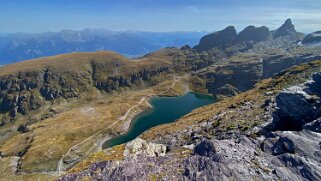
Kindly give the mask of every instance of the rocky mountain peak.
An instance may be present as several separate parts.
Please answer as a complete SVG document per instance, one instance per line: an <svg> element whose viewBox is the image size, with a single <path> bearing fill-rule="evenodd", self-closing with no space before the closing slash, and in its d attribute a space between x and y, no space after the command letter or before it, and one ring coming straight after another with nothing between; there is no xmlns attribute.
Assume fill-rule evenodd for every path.
<svg viewBox="0 0 321 181"><path fill-rule="evenodd" d="M224 47L229 45L234 41L237 36L237 34L236 30L234 26L229 26L224 29L220 31L215 32L207 35L201 38L199 45L198 45L194 48L200 51L205 51L213 48L220 47Z"/></svg>
<svg viewBox="0 0 321 181"><path fill-rule="evenodd" d="M264 26L260 27L256 27L251 25L247 27L238 34L237 39L238 42L245 41L252 41L257 42L265 40L270 36L270 33L268 28Z"/></svg>
<svg viewBox="0 0 321 181"><path fill-rule="evenodd" d="M297 33L296 29L295 31L295 26L293 24L291 19L287 19L283 25L276 30L275 30L274 34L274 38L277 38L282 36L286 36L292 34Z"/></svg>
<svg viewBox="0 0 321 181"><path fill-rule="evenodd" d="M289 18L285 21L284 25L293 25L292 22L293 21Z"/></svg>

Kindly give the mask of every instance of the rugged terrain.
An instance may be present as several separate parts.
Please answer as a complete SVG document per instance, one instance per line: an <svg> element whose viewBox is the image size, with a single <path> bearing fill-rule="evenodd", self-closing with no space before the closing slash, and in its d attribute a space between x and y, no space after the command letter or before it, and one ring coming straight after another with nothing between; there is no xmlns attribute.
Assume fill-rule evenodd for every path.
<svg viewBox="0 0 321 181"><path fill-rule="evenodd" d="M97 153L77 165L58 180L135 180L139 179L146 180L317 180L321 180L320 149L320 118L321 112L320 99L321 61L316 61L287 70L271 79L264 80L251 90L213 105L206 106L195 110L174 123L153 128L145 133L139 138L127 144L114 147Z"/></svg>
<svg viewBox="0 0 321 181"><path fill-rule="evenodd" d="M0 67L0 133L1 175L8 180L46 180L50 179L71 180L91 179L96 180L135 180L139 179L148 180L192 180L207 179L270 180L320 180L320 134L320 95L321 47L317 32L306 36L297 31L289 18L279 29L270 31L267 27L249 26L239 33L231 26L223 30L204 36L196 47L166 48L146 55L138 59L131 60L112 52L74 53L32 60ZM148 131L132 142L101 151L101 146L103 142L126 131L132 118L141 111L149 108L148 98L155 95L170 96L180 95L189 90L212 94L222 101L197 109L174 123L155 127Z"/></svg>

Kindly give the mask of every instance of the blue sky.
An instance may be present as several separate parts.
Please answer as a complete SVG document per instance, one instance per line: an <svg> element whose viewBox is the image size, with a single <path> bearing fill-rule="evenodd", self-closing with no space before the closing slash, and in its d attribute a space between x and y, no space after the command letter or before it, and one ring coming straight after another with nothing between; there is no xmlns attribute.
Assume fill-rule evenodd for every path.
<svg viewBox="0 0 321 181"><path fill-rule="evenodd" d="M234 25L239 30L251 24L259 26L265 25L272 29L276 28L282 24L286 18L291 18L298 29L303 32L309 32L321 30L321 0L0 0L0 33L58 31L62 29L71 29L80 30L86 28L104 28L112 30L132 30L155 31L212 31L219 30L229 25Z"/></svg>

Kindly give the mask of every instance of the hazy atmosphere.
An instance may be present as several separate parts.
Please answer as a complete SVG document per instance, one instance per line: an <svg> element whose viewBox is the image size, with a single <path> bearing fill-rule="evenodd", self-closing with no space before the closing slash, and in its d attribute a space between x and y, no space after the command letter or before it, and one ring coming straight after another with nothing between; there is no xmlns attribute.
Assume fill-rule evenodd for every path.
<svg viewBox="0 0 321 181"><path fill-rule="evenodd" d="M80 30L86 28L103 28L113 30L131 30L154 31L212 31L221 29L229 25L235 25L238 31L250 24L257 25L269 25L269 28L276 28L287 18L291 18L301 32L311 32L321 28L321 4L319 0L270 0L266 1L248 0L175 0L160 0L156 1L146 0L81 0L57 0L53 1L33 0L2 0L0 3L0 33L27 32L31 33L49 31L58 31L62 29L69 29Z"/></svg>

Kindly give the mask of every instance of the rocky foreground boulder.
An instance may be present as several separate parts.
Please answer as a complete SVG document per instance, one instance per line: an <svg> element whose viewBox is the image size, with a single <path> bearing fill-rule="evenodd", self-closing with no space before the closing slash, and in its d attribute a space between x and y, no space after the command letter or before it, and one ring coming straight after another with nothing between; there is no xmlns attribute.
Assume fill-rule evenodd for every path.
<svg viewBox="0 0 321 181"><path fill-rule="evenodd" d="M203 156L210 157L216 154L216 150L214 144L209 140L205 140L201 142L195 146L194 150L194 154L197 155Z"/></svg>

